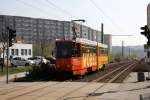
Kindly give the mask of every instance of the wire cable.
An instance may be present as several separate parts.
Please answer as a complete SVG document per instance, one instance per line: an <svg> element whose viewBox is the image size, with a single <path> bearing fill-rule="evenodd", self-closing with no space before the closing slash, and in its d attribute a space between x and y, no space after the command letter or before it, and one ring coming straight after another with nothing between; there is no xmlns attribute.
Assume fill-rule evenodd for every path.
<svg viewBox="0 0 150 100"><path fill-rule="evenodd" d="M44 10L38 7L31 4L25 2L21 0L15 0L18 2L23 4L36 10L42 14L43 14L47 16L48 14L49 13Z"/></svg>
<svg viewBox="0 0 150 100"><path fill-rule="evenodd" d="M48 0L45 0L47 3L53 6L59 10L60 11L67 15L70 15L68 16L72 17L76 19L80 19L79 18L73 15L69 12L62 8L58 6L52 2Z"/></svg>
<svg viewBox="0 0 150 100"><path fill-rule="evenodd" d="M121 31L123 31L112 19L112 18L105 13L102 9L103 8L100 8L97 4L97 3L92 0L88 0L98 9L98 11L104 15L115 27Z"/></svg>

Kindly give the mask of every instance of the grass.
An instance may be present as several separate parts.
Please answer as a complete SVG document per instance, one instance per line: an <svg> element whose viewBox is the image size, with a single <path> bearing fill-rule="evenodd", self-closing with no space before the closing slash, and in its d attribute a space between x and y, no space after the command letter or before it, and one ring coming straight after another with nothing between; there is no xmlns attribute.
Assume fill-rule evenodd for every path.
<svg viewBox="0 0 150 100"><path fill-rule="evenodd" d="M29 71L31 68L30 66L25 66L27 67L24 66L20 66L22 67L14 67L16 68L12 67L8 69L9 74L13 74L23 72ZM6 75L6 68L5 66L3 72L2 72L0 68L0 76L2 76Z"/></svg>

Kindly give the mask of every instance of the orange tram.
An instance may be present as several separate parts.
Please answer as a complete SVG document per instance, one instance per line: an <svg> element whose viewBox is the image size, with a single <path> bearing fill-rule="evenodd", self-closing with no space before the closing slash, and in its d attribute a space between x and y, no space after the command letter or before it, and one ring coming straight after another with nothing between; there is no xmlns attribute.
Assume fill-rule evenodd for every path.
<svg viewBox="0 0 150 100"><path fill-rule="evenodd" d="M78 39L78 38L75 40L56 40L56 69L60 72L68 72L72 74L73 75L84 75L90 71L96 71L105 67L105 66L108 62L108 54L107 45L99 43L95 42L97 41L92 41L84 39Z"/></svg>

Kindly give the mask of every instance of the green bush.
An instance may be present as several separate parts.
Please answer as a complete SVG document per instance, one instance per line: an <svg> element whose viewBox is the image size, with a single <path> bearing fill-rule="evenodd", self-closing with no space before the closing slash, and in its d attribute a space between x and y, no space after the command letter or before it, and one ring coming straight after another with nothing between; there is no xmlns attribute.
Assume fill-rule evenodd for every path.
<svg viewBox="0 0 150 100"><path fill-rule="evenodd" d="M27 76L33 79L49 79L54 78L56 73L55 68L55 66L53 65L46 64L42 63L42 64L38 66L36 65L33 66L31 70L29 70L29 74Z"/></svg>

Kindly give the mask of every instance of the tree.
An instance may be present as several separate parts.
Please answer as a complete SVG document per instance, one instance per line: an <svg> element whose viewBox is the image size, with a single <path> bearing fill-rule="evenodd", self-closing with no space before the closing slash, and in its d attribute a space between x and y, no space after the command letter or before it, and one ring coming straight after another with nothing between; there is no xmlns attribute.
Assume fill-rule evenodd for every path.
<svg viewBox="0 0 150 100"><path fill-rule="evenodd" d="M108 54L109 63L113 63L114 61L114 56L111 52L111 54Z"/></svg>
<svg viewBox="0 0 150 100"><path fill-rule="evenodd" d="M134 50L132 52L131 58L137 58L137 52L138 51Z"/></svg>
<svg viewBox="0 0 150 100"><path fill-rule="evenodd" d="M121 52L117 52L119 53L115 54L114 60L118 62L122 61L123 60L124 60L122 56L122 53Z"/></svg>
<svg viewBox="0 0 150 100"><path fill-rule="evenodd" d="M0 35L0 42L2 45L3 58L3 63L1 69L2 73L3 71L3 70L5 63L4 65L5 61L5 51L7 44L7 37L8 39L7 34L5 34L2 30L2 33Z"/></svg>

